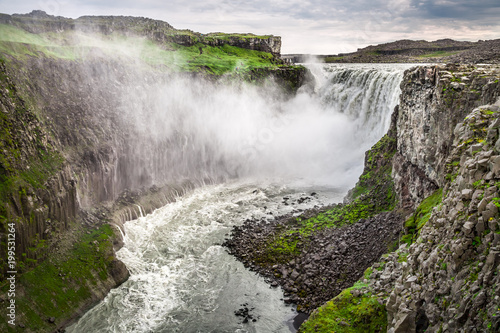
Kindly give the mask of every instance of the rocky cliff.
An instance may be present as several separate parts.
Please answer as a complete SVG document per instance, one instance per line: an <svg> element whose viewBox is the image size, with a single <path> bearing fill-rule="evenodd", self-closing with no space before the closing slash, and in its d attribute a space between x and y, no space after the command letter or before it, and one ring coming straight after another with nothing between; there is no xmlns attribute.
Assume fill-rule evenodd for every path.
<svg viewBox="0 0 500 333"><path fill-rule="evenodd" d="M114 252L120 245L120 227L123 222L145 214L172 201L187 190L206 182L214 182L230 176L222 160L208 161L210 147L187 149L177 155L169 152L192 139L169 131L162 116L159 90L164 89L169 82L175 82L172 89L181 88L196 80L200 92L230 83L252 82L257 86L277 82L289 93L296 91L305 77L305 68L281 66L279 61L271 52L279 52L279 39L255 37L259 43L246 39L251 45L232 46L225 42L220 46L212 46L195 41L196 46L190 48L183 36L198 38L202 36L189 32L179 32L166 23L142 18L86 17L75 20L49 16L39 11L26 15L2 15L0 19L0 122L0 210L2 281L9 275L7 249L9 224L14 223L16 284L16 315L15 326L8 324L7 312L0 313L0 331L18 331L29 332L54 331L65 326L105 296L109 290L127 279L128 273L124 265L115 258ZM9 283L1 283L0 304L7 306ZM268 42L272 47L260 47Z"/></svg>
<svg viewBox="0 0 500 333"><path fill-rule="evenodd" d="M367 329L371 331L405 332L495 332L500 329L499 261L498 186L500 96L499 67L458 65L420 67L407 71L403 82L397 121L397 153L392 157L393 177L400 211L407 215L398 249L383 256L382 260L369 268L357 283L314 312L310 319L301 327L300 332L347 331L351 329Z"/></svg>
<svg viewBox="0 0 500 333"><path fill-rule="evenodd" d="M498 125L499 105L491 105L499 100L500 90L498 68L456 67L451 66L446 68L425 68L406 75L412 80L404 84L413 92L418 86L431 88L428 92L418 96L416 101L403 94L404 101L415 101L412 107L406 106L399 121L406 124L405 116L415 119L420 118L420 129L429 129L410 138L401 130L402 139L398 151L409 160L431 180L443 189L442 202L433 209L426 224L421 227L409 248L400 251L408 256L398 264L394 263L393 272L384 271L395 279L387 304L389 331L394 332L423 331L430 332L462 332L496 331L500 328L498 282L499 265L498 250L499 235L497 197L499 138ZM417 115L426 108L430 113Z"/></svg>

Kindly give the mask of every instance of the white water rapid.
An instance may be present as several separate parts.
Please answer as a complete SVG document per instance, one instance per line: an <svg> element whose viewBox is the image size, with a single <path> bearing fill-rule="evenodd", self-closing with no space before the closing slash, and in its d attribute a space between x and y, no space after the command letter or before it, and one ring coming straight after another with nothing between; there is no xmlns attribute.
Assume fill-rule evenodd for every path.
<svg viewBox="0 0 500 333"><path fill-rule="evenodd" d="M294 332L291 321L295 314L294 308L284 304L282 291L272 288L260 277L246 269L220 246L232 227L248 219L267 219L286 213L299 214L301 210L340 201L348 188L353 186L362 169L364 152L387 131L392 111L398 100L400 82L406 65L315 65L309 66L316 80L314 91L305 89L289 100L275 98L251 87L206 86L193 81L174 82L142 93L142 98L128 96L124 103L132 108L146 109L139 103L147 101L153 112L148 121L138 120L139 129L155 140L170 139L165 154L172 178L228 176L222 184L204 186L187 193L176 201L144 217L126 223L124 245L116 254L125 263L131 274L129 280L109 293L107 297L66 331L71 333L110 332L217 332ZM250 309L250 314L257 320L245 323L233 313L245 305ZM283 197L297 204L292 206L284 203ZM156 109L165 109L169 112L157 113Z"/></svg>

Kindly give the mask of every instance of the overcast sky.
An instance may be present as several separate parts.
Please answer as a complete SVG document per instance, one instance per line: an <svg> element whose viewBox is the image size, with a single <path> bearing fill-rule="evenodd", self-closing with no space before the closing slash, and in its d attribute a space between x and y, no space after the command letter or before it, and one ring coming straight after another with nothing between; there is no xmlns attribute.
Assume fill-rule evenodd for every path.
<svg viewBox="0 0 500 333"><path fill-rule="evenodd" d="M89 0L16 0L0 0L0 12L9 14L30 12L34 9L44 10L49 14L75 18L85 15L121 15L142 16L166 21L178 29L189 29L200 33L217 32L247 32L278 35L282 37L282 53L334 54L344 52L350 52L362 47L402 39L417 39L434 40L442 38L450 38L461 40L495 39L500 38L500 0L320 0L167 0L111 0L107 1Z"/></svg>

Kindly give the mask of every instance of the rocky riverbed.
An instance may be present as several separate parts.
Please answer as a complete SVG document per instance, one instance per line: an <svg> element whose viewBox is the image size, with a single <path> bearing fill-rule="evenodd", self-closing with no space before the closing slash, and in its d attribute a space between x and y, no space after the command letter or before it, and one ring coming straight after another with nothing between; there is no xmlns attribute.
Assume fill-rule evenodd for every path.
<svg viewBox="0 0 500 333"><path fill-rule="evenodd" d="M401 216L395 213L383 213L371 218L361 220L355 224L321 230L308 238L299 236L297 245L300 249L300 253L293 255L293 260L271 263L262 259L262 255L270 242L283 230L292 230L296 218L288 215L279 217L270 221L262 221L248 220L240 227L234 227L232 237L224 243L230 252L243 262L245 266L267 278L269 283L274 287L281 286L285 293L285 303L296 303L298 310L306 313L310 312L336 295L342 290L350 286L361 277L364 271L388 251L388 246L397 240L401 227ZM329 208L318 208L305 212L304 216L312 216L317 215Z"/></svg>

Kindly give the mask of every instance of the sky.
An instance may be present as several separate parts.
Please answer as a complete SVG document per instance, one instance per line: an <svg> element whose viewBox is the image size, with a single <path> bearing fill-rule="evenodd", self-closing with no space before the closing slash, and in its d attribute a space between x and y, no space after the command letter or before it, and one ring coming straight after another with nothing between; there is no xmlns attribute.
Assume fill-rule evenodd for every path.
<svg viewBox="0 0 500 333"><path fill-rule="evenodd" d="M106 1L90 0L24 0L20 1L0 0L0 12L9 14L30 12L35 9L42 10L51 15L75 18L86 15L116 15L141 16L165 21L178 29L187 29L203 33L213 32L271 34L282 37L282 54L298 53L319 54L335 54L355 51L359 48L401 39L426 40L430 41L445 38L474 41L500 38L500 0L307 0L134 0L110 0Z"/></svg>

